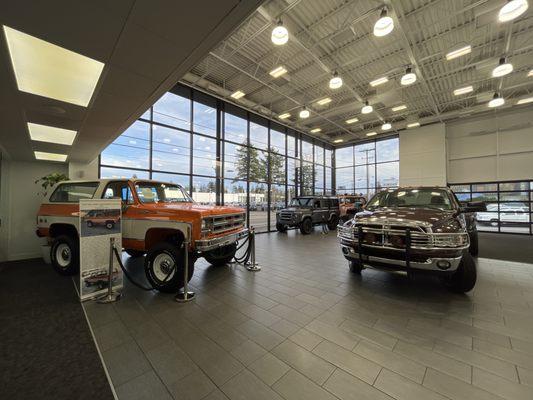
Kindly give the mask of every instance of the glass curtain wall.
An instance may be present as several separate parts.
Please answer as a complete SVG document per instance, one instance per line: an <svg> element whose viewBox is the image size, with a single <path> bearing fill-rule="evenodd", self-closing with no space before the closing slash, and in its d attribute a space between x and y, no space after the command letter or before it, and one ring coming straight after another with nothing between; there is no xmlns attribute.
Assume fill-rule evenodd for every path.
<svg viewBox="0 0 533 400"><path fill-rule="evenodd" d="M399 139L396 137L388 139L377 140L347 147L339 148L335 149L335 185L337 194L361 194L369 198L377 191L383 188L396 187L399 185Z"/></svg>
<svg viewBox="0 0 533 400"><path fill-rule="evenodd" d="M533 181L505 181L503 182L469 183L457 184L449 184L450 188L454 191L460 202L482 201L486 202L487 212L480 212L476 214L477 224L478 231L507 233L532 234L533 210Z"/></svg>
<svg viewBox="0 0 533 400"><path fill-rule="evenodd" d="M196 202L203 204L223 204L246 208L248 224L260 232L275 230L275 211L284 207L293 196L304 194L331 194L333 190L332 184L333 152L331 146L240 108L179 84L166 94L100 154L100 178L126 178L157 179L181 184L189 191Z"/></svg>

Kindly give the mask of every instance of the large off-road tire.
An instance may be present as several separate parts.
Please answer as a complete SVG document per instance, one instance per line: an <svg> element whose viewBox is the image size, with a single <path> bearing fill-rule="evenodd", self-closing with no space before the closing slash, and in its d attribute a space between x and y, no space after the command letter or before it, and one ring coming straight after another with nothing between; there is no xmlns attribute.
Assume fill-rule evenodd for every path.
<svg viewBox="0 0 533 400"><path fill-rule="evenodd" d="M470 245L469 250L470 254L474 257L477 257L479 252L479 247L478 234L477 229L470 234Z"/></svg>
<svg viewBox="0 0 533 400"><path fill-rule="evenodd" d="M279 223L276 223L276 230L281 233L282 233L286 232L288 228L287 225Z"/></svg>
<svg viewBox="0 0 533 400"><path fill-rule="evenodd" d="M336 215L332 215L330 219L327 224L328 227L330 231L332 230L336 230L337 226L339 222L339 217Z"/></svg>
<svg viewBox="0 0 533 400"><path fill-rule="evenodd" d="M88 222L87 220L87 227L93 227L93 222L89 220Z"/></svg>
<svg viewBox="0 0 533 400"><path fill-rule="evenodd" d="M106 228L110 230L114 228L115 224L113 221L106 221L105 226Z"/></svg>
<svg viewBox="0 0 533 400"><path fill-rule="evenodd" d="M141 257L145 255L147 253L144 251L129 249L125 249L125 252L131 257L135 257L133 258L140 257Z"/></svg>
<svg viewBox="0 0 533 400"><path fill-rule="evenodd" d="M66 235L60 235L54 239L51 248L51 262L54 269L61 275L73 275L79 272L79 243L78 238Z"/></svg>
<svg viewBox="0 0 533 400"><path fill-rule="evenodd" d="M204 258L213 266L221 266L225 265L231 261L234 257L236 253L237 249L237 243L233 243L233 244L222 247L211 251L204 254Z"/></svg>
<svg viewBox="0 0 533 400"><path fill-rule="evenodd" d="M449 277L444 281L446 286L452 291L458 293L465 293L473 289L475 285L477 277L476 264L474 260L469 251L464 251L461 261L455 273Z"/></svg>
<svg viewBox="0 0 533 400"><path fill-rule="evenodd" d="M360 262L358 261L360 260L349 260L349 266L350 272L354 273L355 274L361 274L361 273L364 268Z"/></svg>
<svg viewBox="0 0 533 400"><path fill-rule="evenodd" d="M311 234L311 233L313 230L313 224L311 218L307 217L300 223L300 232L305 235Z"/></svg>
<svg viewBox="0 0 533 400"><path fill-rule="evenodd" d="M144 266L147 279L152 286L160 292L175 293L184 286L184 249L175 244L167 242L161 242L152 247L147 253ZM190 253L189 258L188 281L192 278L194 271L194 265L195 259Z"/></svg>

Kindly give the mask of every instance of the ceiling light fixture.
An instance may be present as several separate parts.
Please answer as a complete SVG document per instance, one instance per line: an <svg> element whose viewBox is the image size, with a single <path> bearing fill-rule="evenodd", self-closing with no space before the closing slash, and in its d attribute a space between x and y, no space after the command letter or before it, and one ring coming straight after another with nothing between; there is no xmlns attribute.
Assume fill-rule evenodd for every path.
<svg viewBox="0 0 533 400"><path fill-rule="evenodd" d="M277 25L272 31L271 37L271 41L276 45L283 45L287 43L289 38L289 34L287 29L283 26L283 23L281 19L279 19Z"/></svg>
<svg viewBox="0 0 533 400"><path fill-rule="evenodd" d="M103 63L11 28L3 26L18 89L24 92L57 100L85 107L89 104L104 66Z"/></svg>
<svg viewBox="0 0 533 400"><path fill-rule="evenodd" d="M321 132L321 128L315 128L309 131L312 133L316 133Z"/></svg>
<svg viewBox="0 0 533 400"><path fill-rule="evenodd" d="M499 59L499 65L493 69L492 73L492 77L496 78L505 76L513 71L513 66L510 62L509 64L504 56Z"/></svg>
<svg viewBox="0 0 533 400"><path fill-rule="evenodd" d="M348 124L352 124L359 121L360 120L356 117L349 119L345 121Z"/></svg>
<svg viewBox="0 0 533 400"><path fill-rule="evenodd" d="M317 101L317 104L321 105L325 105L331 102L332 100L331 98L327 97Z"/></svg>
<svg viewBox="0 0 533 400"><path fill-rule="evenodd" d="M341 139L338 139L334 140L334 143L341 143L345 140Z"/></svg>
<svg viewBox="0 0 533 400"><path fill-rule="evenodd" d="M50 161L65 162L68 156L64 154L52 153L38 151L34 151L34 155L37 160Z"/></svg>
<svg viewBox="0 0 533 400"><path fill-rule="evenodd" d="M292 115L289 113L285 113L281 114L277 117L280 119L285 119L290 117Z"/></svg>
<svg viewBox="0 0 533 400"><path fill-rule="evenodd" d="M380 17L376 22L374 26L373 31L374 35L378 37L382 37L388 35L394 28L394 22L391 17L387 15L387 8L385 7L381 10Z"/></svg>
<svg viewBox="0 0 533 400"><path fill-rule="evenodd" d="M283 75L288 72L286 68L282 66L278 66L269 72L269 74L275 78L277 78Z"/></svg>
<svg viewBox="0 0 533 400"><path fill-rule="evenodd" d="M383 131L390 130L392 127L393 126L389 123L384 123L381 128Z"/></svg>
<svg viewBox="0 0 533 400"><path fill-rule="evenodd" d="M518 100L516 104L518 105L527 104L533 102L533 97L529 97L527 98L523 98L519 100Z"/></svg>
<svg viewBox="0 0 533 400"><path fill-rule="evenodd" d="M533 77L533 69L529 71L527 76L529 77Z"/></svg>
<svg viewBox="0 0 533 400"><path fill-rule="evenodd" d="M501 22L507 22L512 20L518 17L524 13L528 8L528 0L509 0L500 10L498 14L498 20Z"/></svg>
<svg viewBox="0 0 533 400"><path fill-rule="evenodd" d="M409 66L406 70L405 74L401 77L401 85L403 85L405 86L413 84L415 81L416 83L417 78L416 74L412 72L412 68L410 67Z"/></svg>
<svg viewBox="0 0 533 400"><path fill-rule="evenodd" d="M299 117L303 119L308 118L310 115L309 109L308 111L305 106L304 106L302 110L299 113Z"/></svg>
<svg viewBox="0 0 533 400"><path fill-rule="evenodd" d="M388 78L385 76L376 79L370 82L370 85L373 87L383 84L388 82Z"/></svg>
<svg viewBox="0 0 533 400"><path fill-rule="evenodd" d="M453 92L454 95L457 96L469 93L473 91L473 86L470 85L468 86L456 89Z"/></svg>
<svg viewBox="0 0 533 400"><path fill-rule="evenodd" d="M340 76L339 77L337 72L334 72L333 77L330 79L329 84L330 89L337 89L343 86L343 81L341 77Z"/></svg>
<svg viewBox="0 0 533 400"><path fill-rule="evenodd" d="M496 92L493 97L489 102L487 107L494 108L501 106L505 104L505 100Z"/></svg>
<svg viewBox="0 0 533 400"><path fill-rule="evenodd" d="M367 132L366 136L373 136L377 135L377 132L373 131L368 133Z"/></svg>
<svg viewBox="0 0 533 400"><path fill-rule="evenodd" d="M36 141L52 143L63 145L72 145L77 133L76 131L44 125L28 122L27 124L31 140Z"/></svg>
<svg viewBox="0 0 533 400"><path fill-rule="evenodd" d="M361 112L363 114L368 114L372 112L373 111L373 107L371 105L370 106L368 101L365 101L365 105L362 107Z"/></svg>
<svg viewBox="0 0 533 400"><path fill-rule="evenodd" d="M472 50L471 45L463 45L459 47L452 50L447 53L445 57L449 61L454 59L465 55L471 53Z"/></svg>
<svg viewBox="0 0 533 400"><path fill-rule="evenodd" d="M235 92L231 94L231 97L235 99L239 99L243 97L246 94L240 90L238 90L236 91Z"/></svg>
<svg viewBox="0 0 533 400"><path fill-rule="evenodd" d="M403 105L396 106L391 108L391 111L395 112L403 110L407 108L407 106L403 104Z"/></svg>
<svg viewBox="0 0 533 400"><path fill-rule="evenodd" d="M420 125L420 123L418 122L415 122L407 124L407 128L412 128L419 127Z"/></svg>

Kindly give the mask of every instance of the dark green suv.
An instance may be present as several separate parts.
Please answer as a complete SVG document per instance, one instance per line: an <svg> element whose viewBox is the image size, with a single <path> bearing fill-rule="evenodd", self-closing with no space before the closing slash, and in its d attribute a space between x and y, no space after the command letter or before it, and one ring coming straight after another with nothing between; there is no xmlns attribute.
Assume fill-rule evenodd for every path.
<svg viewBox="0 0 533 400"><path fill-rule="evenodd" d="M304 196L293 198L287 208L281 210L276 213L276 229L280 232L284 232L290 227L298 227L302 234L310 234L315 225L327 224L328 228L332 230L336 229L340 216L339 201L337 197L321 196Z"/></svg>

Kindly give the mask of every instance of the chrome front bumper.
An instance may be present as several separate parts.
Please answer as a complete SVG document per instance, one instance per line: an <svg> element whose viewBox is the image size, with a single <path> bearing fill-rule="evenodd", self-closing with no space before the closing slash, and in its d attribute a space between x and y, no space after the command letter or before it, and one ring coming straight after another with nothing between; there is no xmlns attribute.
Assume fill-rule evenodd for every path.
<svg viewBox="0 0 533 400"><path fill-rule="evenodd" d="M249 230L246 228L241 231L218 237L210 239L203 239L195 241L195 249L199 252L205 252L209 251L232 244L236 242L249 234Z"/></svg>
<svg viewBox="0 0 533 400"><path fill-rule="evenodd" d="M384 258L362 254L361 259L364 266L375 269L381 269L377 264L385 264L390 265L390 269L405 270L409 269L440 272L454 272L458 267L462 257L452 258L429 258L424 262L410 261L408 266L406 261L402 260ZM359 253L349 246L341 245L344 256L349 259L359 260ZM444 268L438 266L439 261L442 265L443 262L449 262L449 267L444 269Z"/></svg>

